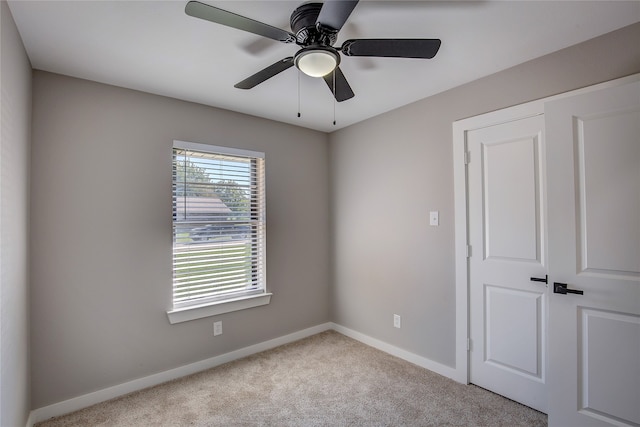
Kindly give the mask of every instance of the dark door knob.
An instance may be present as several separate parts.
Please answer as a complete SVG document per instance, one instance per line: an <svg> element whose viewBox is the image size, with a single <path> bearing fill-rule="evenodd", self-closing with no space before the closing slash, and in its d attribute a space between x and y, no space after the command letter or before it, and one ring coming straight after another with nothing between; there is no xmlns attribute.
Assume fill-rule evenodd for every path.
<svg viewBox="0 0 640 427"><path fill-rule="evenodd" d="M554 282L554 293L557 293L565 295L569 293L582 295L585 293L581 290L569 289L567 284L565 283Z"/></svg>
<svg viewBox="0 0 640 427"><path fill-rule="evenodd" d="M542 282L546 284L548 283L548 275L544 275L546 276L543 278L534 277L530 277L530 281L538 282Z"/></svg>

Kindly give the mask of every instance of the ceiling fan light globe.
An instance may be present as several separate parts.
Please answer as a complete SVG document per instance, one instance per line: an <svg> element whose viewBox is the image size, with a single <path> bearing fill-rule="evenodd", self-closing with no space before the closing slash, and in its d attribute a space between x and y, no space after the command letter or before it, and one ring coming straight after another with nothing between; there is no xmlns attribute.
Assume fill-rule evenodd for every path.
<svg viewBox="0 0 640 427"><path fill-rule="evenodd" d="M301 70L304 73L312 77L322 77L332 72L338 66L338 58L331 52L324 50L312 50L304 52L297 56L295 61L297 68Z"/></svg>

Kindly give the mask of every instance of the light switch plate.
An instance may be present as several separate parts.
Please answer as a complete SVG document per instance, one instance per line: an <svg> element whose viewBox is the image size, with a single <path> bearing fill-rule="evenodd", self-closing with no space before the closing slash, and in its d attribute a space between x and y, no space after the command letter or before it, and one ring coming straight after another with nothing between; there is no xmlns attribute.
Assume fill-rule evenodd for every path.
<svg viewBox="0 0 640 427"><path fill-rule="evenodd" d="M433 226L438 226L439 224L439 212L437 211L431 211L430 214L430 225Z"/></svg>

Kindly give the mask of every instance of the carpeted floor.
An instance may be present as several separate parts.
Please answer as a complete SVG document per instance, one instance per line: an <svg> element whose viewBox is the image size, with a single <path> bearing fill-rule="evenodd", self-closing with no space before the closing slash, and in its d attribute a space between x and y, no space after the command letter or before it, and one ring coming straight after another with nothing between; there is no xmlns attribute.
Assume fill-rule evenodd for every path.
<svg viewBox="0 0 640 427"><path fill-rule="evenodd" d="M466 386L370 347L333 331L329 331L193 375L90 407L74 413L39 423L37 427L70 426L334 426L547 426L546 415L473 385Z"/></svg>

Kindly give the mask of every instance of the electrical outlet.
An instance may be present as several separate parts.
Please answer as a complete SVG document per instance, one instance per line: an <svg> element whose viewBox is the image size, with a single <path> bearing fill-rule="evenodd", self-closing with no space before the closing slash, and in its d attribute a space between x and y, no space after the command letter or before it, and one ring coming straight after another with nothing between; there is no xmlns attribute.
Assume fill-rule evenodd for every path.
<svg viewBox="0 0 640 427"><path fill-rule="evenodd" d="M214 336L217 336L222 334L222 321L216 321L218 322L214 322Z"/></svg>
<svg viewBox="0 0 640 427"><path fill-rule="evenodd" d="M401 316L396 314L394 314L393 319L393 324L395 328L401 328Z"/></svg>
<svg viewBox="0 0 640 427"><path fill-rule="evenodd" d="M430 225L433 226L438 226L439 224L439 211L431 211L430 214Z"/></svg>

